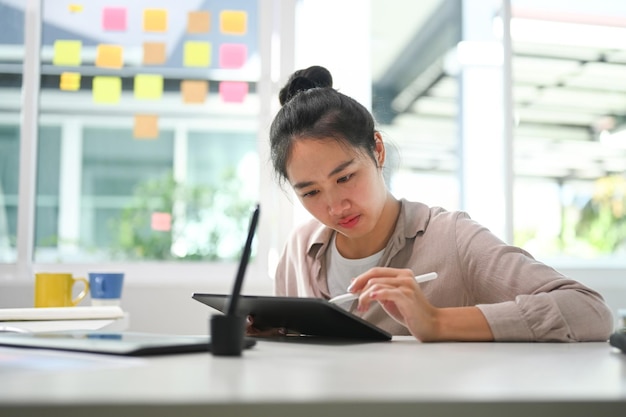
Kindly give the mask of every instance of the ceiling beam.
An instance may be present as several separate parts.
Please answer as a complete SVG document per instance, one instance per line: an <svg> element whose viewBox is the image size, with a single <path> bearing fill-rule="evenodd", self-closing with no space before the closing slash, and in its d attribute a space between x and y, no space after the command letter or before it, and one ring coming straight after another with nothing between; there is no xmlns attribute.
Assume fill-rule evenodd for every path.
<svg viewBox="0 0 626 417"><path fill-rule="evenodd" d="M373 83L372 101L373 111L376 118L380 123L387 124L391 123L396 116L409 109L414 102L429 88L423 88L421 92L413 88L414 97L410 98L408 105L400 109L392 105L393 100L409 87L422 84L418 79L430 69L439 67L443 76L442 58L461 40L462 31L461 0L442 0L440 5L419 29L414 36L401 51L378 80ZM437 80L442 76L434 77L428 73L429 79L422 83L429 87L433 79Z"/></svg>

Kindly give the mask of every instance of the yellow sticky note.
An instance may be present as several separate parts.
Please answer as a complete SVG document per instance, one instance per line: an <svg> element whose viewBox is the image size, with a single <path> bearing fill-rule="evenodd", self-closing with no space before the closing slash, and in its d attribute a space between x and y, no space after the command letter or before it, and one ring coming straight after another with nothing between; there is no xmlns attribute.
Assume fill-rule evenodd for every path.
<svg viewBox="0 0 626 417"><path fill-rule="evenodd" d="M60 89L66 91L76 91L80 89L81 73L65 72L60 75Z"/></svg>
<svg viewBox="0 0 626 417"><path fill-rule="evenodd" d="M207 11L193 11L188 13L187 26L187 33L193 34L208 33L210 28L210 13Z"/></svg>
<svg viewBox="0 0 626 417"><path fill-rule="evenodd" d="M153 212L151 218L151 228L155 231L162 231L166 232L171 230L172 217L170 213L162 212Z"/></svg>
<svg viewBox="0 0 626 417"><path fill-rule="evenodd" d="M100 44L97 48L96 60L95 61L95 66L100 67L109 68L113 68L117 69L122 68L123 64L123 47L116 45L112 45Z"/></svg>
<svg viewBox="0 0 626 417"><path fill-rule="evenodd" d="M133 137L137 139L155 139L159 136L158 121L158 116L154 115L135 115L134 120Z"/></svg>
<svg viewBox="0 0 626 417"><path fill-rule="evenodd" d="M191 41L186 41L184 45L184 50L183 65L187 67L206 67L210 66L211 59L211 45L209 42Z"/></svg>
<svg viewBox="0 0 626 417"><path fill-rule="evenodd" d="M81 4L69 4L68 6L68 10L72 13L76 13L84 11L83 10L83 5Z"/></svg>
<svg viewBox="0 0 626 417"><path fill-rule="evenodd" d="M93 100L95 103L110 104L116 104L120 101L122 87L121 78L112 76L95 76L93 79L92 92L93 96Z"/></svg>
<svg viewBox="0 0 626 417"><path fill-rule="evenodd" d="M205 102L208 91L208 81L202 80L183 80L181 83L181 90L183 102L189 104L200 104Z"/></svg>
<svg viewBox="0 0 626 417"><path fill-rule="evenodd" d="M229 10L225 10L220 13L220 29L221 33L225 34L236 35L244 35L247 31L247 13L244 11Z"/></svg>
<svg viewBox="0 0 626 417"><path fill-rule="evenodd" d="M167 32L167 22L168 14L167 10L163 9L145 9L143 13L143 28L145 32Z"/></svg>
<svg viewBox="0 0 626 417"><path fill-rule="evenodd" d="M142 61L143 65L161 65L165 63L166 59L166 47L165 43L161 42L143 42L143 59Z"/></svg>
<svg viewBox="0 0 626 417"><path fill-rule="evenodd" d="M54 46L53 65L64 66L81 66L81 56L82 42L78 40L55 40Z"/></svg>
<svg viewBox="0 0 626 417"><path fill-rule="evenodd" d="M159 99L162 97L163 89L163 76L151 74L137 74L134 79L134 97L137 99L146 99L150 100Z"/></svg>

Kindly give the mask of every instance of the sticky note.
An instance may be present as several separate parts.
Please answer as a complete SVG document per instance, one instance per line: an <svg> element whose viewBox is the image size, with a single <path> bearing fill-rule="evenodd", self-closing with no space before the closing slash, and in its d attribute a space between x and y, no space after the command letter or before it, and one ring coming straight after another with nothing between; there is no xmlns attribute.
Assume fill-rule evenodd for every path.
<svg viewBox="0 0 626 417"><path fill-rule="evenodd" d="M54 43L53 65L64 66L81 66L81 54L82 42L78 40L56 40Z"/></svg>
<svg viewBox="0 0 626 417"><path fill-rule="evenodd" d="M200 104L206 102L206 97L208 93L208 81L202 80L183 80L181 83L181 90L183 102L189 104Z"/></svg>
<svg viewBox="0 0 626 417"><path fill-rule="evenodd" d="M158 115L140 114L134 115L133 137L136 139L155 139L159 136L158 121Z"/></svg>
<svg viewBox="0 0 626 417"><path fill-rule="evenodd" d="M143 15L143 30L146 32L167 32L167 20L168 14L167 10L163 9L145 9Z"/></svg>
<svg viewBox="0 0 626 417"><path fill-rule="evenodd" d="M127 27L127 9L124 7L104 7L102 11L102 29L105 31L126 31Z"/></svg>
<svg viewBox="0 0 626 417"><path fill-rule="evenodd" d="M239 103L244 101L248 93L248 83L244 82L233 82L225 81L219 83L219 92L220 96L224 102L235 102Z"/></svg>
<svg viewBox="0 0 626 417"><path fill-rule="evenodd" d="M68 6L68 10L72 13L78 13L83 11L83 5L81 4L69 4Z"/></svg>
<svg viewBox="0 0 626 417"><path fill-rule="evenodd" d="M187 67L206 67L210 66L211 46L210 42L190 41L186 41L184 45L184 50L183 65Z"/></svg>
<svg viewBox="0 0 626 417"><path fill-rule="evenodd" d="M193 11L188 13L187 24L187 33L192 34L208 33L210 29L210 13L207 11Z"/></svg>
<svg viewBox="0 0 626 417"><path fill-rule="evenodd" d="M162 97L163 89L163 76L151 74L137 74L134 79L134 97L137 99L146 99L150 100L159 99Z"/></svg>
<svg viewBox="0 0 626 417"><path fill-rule="evenodd" d="M81 74L79 73L67 72L63 72L60 76L60 89L66 91L76 91L80 89Z"/></svg>
<svg viewBox="0 0 626 417"><path fill-rule="evenodd" d="M231 69L241 68L245 64L247 57L247 46L243 44L229 44L225 43L225 44L220 45L219 54L219 64L220 68Z"/></svg>
<svg viewBox="0 0 626 417"><path fill-rule="evenodd" d="M95 76L93 79L92 90L93 100L95 103L110 104L116 104L120 101L122 87L121 78L113 76Z"/></svg>
<svg viewBox="0 0 626 417"><path fill-rule="evenodd" d="M117 69L122 68L123 64L123 48L118 45L112 45L100 44L97 48L95 64L96 67L111 68Z"/></svg>
<svg viewBox="0 0 626 417"><path fill-rule="evenodd" d="M245 11L225 10L220 13L220 29L221 33L225 34L236 35L242 35L246 33L247 29L247 14Z"/></svg>
<svg viewBox="0 0 626 417"><path fill-rule="evenodd" d="M166 61L166 47L165 43L161 42L143 42L143 59L142 61L143 65L163 65Z"/></svg>
<svg viewBox="0 0 626 417"><path fill-rule="evenodd" d="M170 231L171 229L172 218L170 213L160 212L153 212L151 218L151 226L152 230L157 231Z"/></svg>

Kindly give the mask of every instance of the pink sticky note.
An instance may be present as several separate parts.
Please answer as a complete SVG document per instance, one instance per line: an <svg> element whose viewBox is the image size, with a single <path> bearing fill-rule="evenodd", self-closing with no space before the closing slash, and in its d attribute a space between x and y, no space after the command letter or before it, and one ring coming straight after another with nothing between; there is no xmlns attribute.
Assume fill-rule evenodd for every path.
<svg viewBox="0 0 626 417"><path fill-rule="evenodd" d="M244 82L233 82L225 81L219 83L219 93L221 97L224 102L235 102L239 103L244 101L248 93L248 83Z"/></svg>
<svg viewBox="0 0 626 417"><path fill-rule="evenodd" d="M229 44L225 43L220 46L219 51L219 62L220 68L231 69L241 68L245 64L247 57L247 49L246 45L242 44Z"/></svg>
<svg viewBox="0 0 626 417"><path fill-rule="evenodd" d="M156 231L171 231L171 214L163 212L153 212L151 218L151 228Z"/></svg>
<svg viewBox="0 0 626 417"><path fill-rule="evenodd" d="M125 31L127 28L127 9L124 7L104 7L102 13L102 26L103 30L108 31Z"/></svg>

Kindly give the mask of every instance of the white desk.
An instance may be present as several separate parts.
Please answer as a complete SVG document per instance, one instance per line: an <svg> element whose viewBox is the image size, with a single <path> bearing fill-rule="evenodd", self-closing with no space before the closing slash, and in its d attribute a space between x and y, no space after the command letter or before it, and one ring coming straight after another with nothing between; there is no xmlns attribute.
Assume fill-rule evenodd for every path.
<svg viewBox="0 0 626 417"><path fill-rule="evenodd" d="M311 344L261 341L240 358L214 357L207 352L147 358L129 358L99 355L0 348L0 416L7 416L120 417L125 415L158 417L231 416L329 416L388 417L401 415L422 416L524 416L608 417L626 415L626 356L605 343L555 344L457 343L421 344L411 338L396 338L391 342L343 345Z"/></svg>

